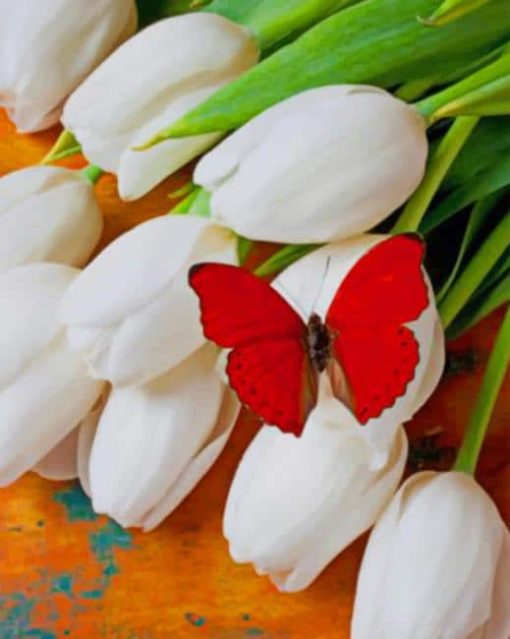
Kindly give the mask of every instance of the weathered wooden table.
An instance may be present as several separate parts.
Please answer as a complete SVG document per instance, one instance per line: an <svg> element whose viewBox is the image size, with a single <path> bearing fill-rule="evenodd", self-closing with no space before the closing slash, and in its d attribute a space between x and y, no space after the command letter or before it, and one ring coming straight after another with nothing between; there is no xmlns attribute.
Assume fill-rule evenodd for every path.
<svg viewBox="0 0 510 639"><path fill-rule="evenodd" d="M239 567L230 560L221 531L221 518L229 483L242 452L255 432L256 424L245 416L238 424L225 452L205 479L162 526L150 534L126 531L105 518L96 516L77 484L46 482L30 474L0 493L0 639L104 639L271 639L347 639L357 570L365 542L362 538L341 555L305 593L281 596L265 578L257 577L249 567ZM495 314L470 333L450 346L452 369L434 396L407 429L415 444L427 433L439 431L439 447L456 445L469 413L501 314ZM508 522L510 518L510 401L510 375L500 398L480 467L480 480L494 498ZM107 220L103 244L144 219L166 212L169 207L168 193L181 186L188 176L184 173L167 181L144 200L128 204L118 201L114 179L109 176L101 179L97 190ZM0 174L39 162L57 136L58 130L30 136L17 135L0 110Z"/></svg>

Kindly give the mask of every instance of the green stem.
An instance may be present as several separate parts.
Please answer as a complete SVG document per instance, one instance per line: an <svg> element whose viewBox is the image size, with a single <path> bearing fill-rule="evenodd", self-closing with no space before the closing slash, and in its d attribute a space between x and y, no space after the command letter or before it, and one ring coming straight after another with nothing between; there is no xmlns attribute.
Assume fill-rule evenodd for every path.
<svg viewBox="0 0 510 639"><path fill-rule="evenodd" d="M510 242L510 211L508 211L498 225L486 239L452 287L442 302L439 306L439 312L445 329L452 323L489 272L508 247Z"/></svg>
<svg viewBox="0 0 510 639"><path fill-rule="evenodd" d="M436 81L434 78L429 77L427 78L421 78L409 81L401 85L394 93L395 97L407 102L413 102L426 93L433 87Z"/></svg>
<svg viewBox="0 0 510 639"><path fill-rule="evenodd" d="M450 167L478 122L478 117L459 117L454 122L431 157L429 161L424 179L418 188L408 201L403 211L392 230L393 233L414 232L418 230L421 221Z"/></svg>
<svg viewBox="0 0 510 639"><path fill-rule="evenodd" d="M480 390L476 399L475 405L470 417L465 435L454 466L454 470L474 474L479 456L494 407L510 361L510 306L506 313L490 355Z"/></svg>
<svg viewBox="0 0 510 639"><path fill-rule="evenodd" d="M269 277L276 274L321 246L317 244L299 245L290 244L283 247L279 250L271 257L255 269L254 273L260 277Z"/></svg>
<svg viewBox="0 0 510 639"><path fill-rule="evenodd" d="M510 102L508 98L510 85L510 76L508 72L510 57L508 53L504 53L500 58L478 70L460 81L418 102L414 105L425 118L431 124L442 118L465 114L471 115L502 114L510 112Z"/></svg>
<svg viewBox="0 0 510 639"><path fill-rule="evenodd" d="M93 164L89 164L89 165L80 171L81 176L88 181L94 186L105 172L99 167Z"/></svg>

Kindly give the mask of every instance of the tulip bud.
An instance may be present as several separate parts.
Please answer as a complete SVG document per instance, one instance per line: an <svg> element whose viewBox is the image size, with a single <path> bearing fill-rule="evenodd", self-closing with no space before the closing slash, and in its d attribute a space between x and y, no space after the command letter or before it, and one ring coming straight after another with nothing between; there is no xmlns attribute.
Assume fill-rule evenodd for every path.
<svg viewBox="0 0 510 639"><path fill-rule="evenodd" d="M77 274L76 270L64 265L38 263L18 267L0 274L0 297L3 303L0 319L0 428L0 485L5 486L30 469L62 440L90 411L101 391L102 384L88 378L81 358L68 349L63 328L58 321L58 310L65 292Z"/></svg>
<svg viewBox="0 0 510 639"><path fill-rule="evenodd" d="M85 269L72 285L63 303L62 316L68 328L68 337L72 348L81 351L94 378L108 380L119 386L142 384L162 374L190 355L206 341L200 324L198 299L188 285L187 279L190 266L199 261L215 261L233 263L237 260L235 238L231 232L203 218L173 215L157 218L141 224L112 243Z"/></svg>
<svg viewBox="0 0 510 639"><path fill-rule="evenodd" d="M207 471L221 451L227 440L237 415L239 405L225 389L215 368L217 357L216 349L211 345L206 345L169 372L143 386L120 389L114 388L103 412L92 447L89 464L90 488L94 509L100 513L106 513L125 527L138 526L148 529L155 527L175 508Z"/></svg>
<svg viewBox="0 0 510 639"><path fill-rule="evenodd" d="M214 133L166 141L144 152L133 150L201 102L221 87L241 74L257 62L259 53L255 38L244 28L218 15L202 13L167 18L146 28L122 46L91 75L71 97L65 107L62 121L80 142L88 159L104 169L118 174L120 195L125 199L135 199L145 194L163 179L211 146L220 136Z"/></svg>
<svg viewBox="0 0 510 639"><path fill-rule="evenodd" d="M0 178L0 271L29 262L42 261L59 262L73 266L82 266L87 262L101 235L103 224L101 213L91 184L75 172L62 168L38 166L19 170Z"/></svg>
<svg viewBox="0 0 510 639"><path fill-rule="evenodd" d="M405 482L377 524L370 538L359 575L351 635L353 639L434 639L507 639L510 635L510 535L492 501L471 476L455 472L443 473L423 472L413 476Z"/></svg>
<svg viewBox="0 0 510 639"><path fill-rule="evenodd" d="M58 122L63 101L104 58L121 42L136 31L137 13L134 0L25 0L19 2L0 0L0 13L3 19L0 23L0 106L5 107L19 131L32 132L47 128Z"/></svg>
<svg viewBox="0 0 510 639"><path fill-rule="evenodd" d="M383 90L370 86L340 85L310 90L294 96L272 107L249 122L201 159L195 170L194 181L212 192L211 207L213 217L250 239L289 243L329 242L345 238L372 228L400 206L418 186L424 174L427 146L424 120L416 110Z"/></svg>
<svg viewBox="0 0 510 639"><path fill-rule="evenodd" d="M401 478L407 454L407 442L403 428L384 425L368 425L367 429L385 428L392 439L383 465L362 433L359 426L331 395L322 394L320 402L309 418L302 436L298 438L267 426L261 429L246 451L232 483L225 512L224 534L229 542L231 555L236 562L253 564L258 574L268 575L280 591L295 592L306 588L335 556L372 525L391 498Z"/></svg>

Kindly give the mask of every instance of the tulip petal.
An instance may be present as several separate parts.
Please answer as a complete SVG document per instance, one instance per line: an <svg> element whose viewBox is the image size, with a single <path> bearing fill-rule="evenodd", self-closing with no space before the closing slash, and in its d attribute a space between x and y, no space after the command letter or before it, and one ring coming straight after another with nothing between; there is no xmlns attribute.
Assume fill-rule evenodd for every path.
<svg viewBox="0 0 510 639"><path fill-rule="evenodd" d="M221 403L223 387L215 371L216 349L210 345L206 345L167 374L143 386L113 389L100 420L90 459L90 483L94 508L98 512L108 514L124 526L137 525L148 511L163 498L168 488L179 476L189 461L203 445L215 424Z"/></svg>
<svg viewBox="0 0 510 639"><path fill-rule="evenodd" d="M56 481L60 481L74 479L78 475L77 464L77 453L79 432L79 428L75 428L62 440L44 457L33 467L33 472L46 479Z"/></svg>
<svg viewBox="0 0 510 639"><path fill-rule="evenodd" d="M53 264L34 264L15 268L0 274L0 297L4 302L0 319L0 351L2 355L0 362L0 391L12 382L13 378L31 363L34 358L42 354L52 341L55 340L61 329L57 321L58 311L63 295L78 273L74 268Z"/></svg>
<svg viewBox="0 0 510 639"><path fill-rule="evenodd" d="M485 625L480 639L507 639L510 635L510 532L506 528L503 533L503 538L492 591L492 609L490 618Z"/></svg>
<svg viewBox="0 0 510 639"><path fill-rule="evenodd" d="M221 138L221 134L206 134L189 138L181 138L171 139L141 152L134 149L149 139L168 123L175 121L182 115L214 93L220 87L213 85L182 96L178 96L172 101L164 112L139 129L127 148L121 152L120 159L117 170L119 181L119 194L123 200L133 200L142 196L153 188L167 176L173 173L195 157L203 152Z"/></svg>
<svg viewBox="0 0 510 639"><path fill-rule="evenodd" d="M350 545L355 539L372 526L395 490L401 478L407 457L407 439L401 427L397 434L395 446L388 460L390 472L381 472L370 486L358 498L358 508L353 504L349 510L343 511L338 508L334 519L328 519L328 526L335 532L323 543L318 543L315 551L306 556L290 571L284 575L271 575L272 580L281 592L297 592L304 589L310 585L322 571L342 550Z"/></svg>
<svg viewBox="0 0 510 639"><path fill-rule="evenodd" d="M428 149L424 120L415 109L382 90L372 87L345 85L321 87L300 93L267 110L238 131L199 162L195 174L196 183L212 188L211 208L214 219L234 229L237 233L250 239L286 243L319 243L341 240L374 227L404 202L419 184L423 176ZM223 175L218 167L227 167Z"/></svg>
<svg viewBox="0 0 510 639"><path fill-rule="evenodd" d="M209 438L201 449L192 459L169 489L161 501L150 510L140 524L145 532L151 531L163 521L169 514L175 510L209 470L224 449L236 422L240 408L239 402L233 392L227 389L224 396L217 423Z"/></svg>
<svg viewBox="0 0 510 639"><path fill-rule="evenodd" d="M90 161L119 174L119 186L122 198L132 199L144 194L162 179L182 166L213 143L219 136L209 134L166 142L145 152L136 151L131 148L139 145L257 62L259 53L255 39L245 28L218 15L202 12L169 18L158 22L143 30L121 47L87 79L71 97L64 108L63 123L79 140L87 157Z"/></svg>
<svg viewBox="0 0 510 639"><path fill-rule="evenodd" d="M377 525L370 539L360 572L352 629L352 639L369 639L377 627L380 639L405 639L462 639L481 636L479 629L491 616L492 585L505 528L492 502L471 477L460 473L445 473L420 473L407 480Z"/></svg>
<svg viewBox="0 0 510 639"><path fill-rule="evenodd" d="M103 225L102 216L91 185L74 172L66 169L50 167L33 167L12 173L0 179L0 271L28 262L45 261L65 263L74 266L81 266L88 260L100 237Z"/></svg>
<svg viewBox="0 0 510 639"><path fill-rule="evenodd" d="M339 422L339 402L321 393L318 406L310 415L302 437L296 438L269 427L264 427L249 446L238 468L228 497L224 520L224 535L229 541L231 555L236 562L252 562L259 573L269 575L280 590L292 592L305 588L343 548L373 524L378 515L388 502L399 481L406 460L407 444L403 431L399 429L384 468L374 471L371 462L373 453L360 434L360 429L351 422Z"/></svg>
<svg viewBox="0 0 510 639"><path fill-rule="evenodd" d="M51 451L81 420L92 407L101 391L102 384L86 377L83 363L77 355L67 350L63 334L50 344L48 348L23 369L11 383L0 390L0 413L2 417L0 424L0 486L5 486L33 467L39 459ZM27 402L27 393L31 395Z"/></svg>
<svg viewBox="0 0 510 639"><path fill-rule="evenodd" d="M113 243L86 268L71 287L64 301L62 315L67 327L71 347L81 352L93 377L109 380L117 386L142 384L164 373L187 357L205 342L199 318L198 300L187 284L187 271L193 263L204 260L236 263L235 241L231 232L203 218L187 216L165 216L142 224Z"/></svg>
<svg viewBox="0 0 510 639"><path fill-rule="evenodd" d="M0 106L5 106L19 131L32 132L47 128L58 121L63 101L118 43L132 34L136 29L136 7L133 0L95 0L93 4L86 0L74 0L71 8L67 0L26 0L18 5L2 2L2 10L8 13L10 19L0 22ZM71 55L79 49L80 55Z"/></svg>
<svg viewBox="0 0 510 639"><path fill-rule="evenodd" d="M351 633L353 639L373 639L373 628L379 628L380 609L383 604L381 595L384 591L386 576L390 568L390 564L393 554L394 542L392 535L398 524L398 519L401 513L404 490L411 490L413 486L434 476L434 472L423 472L408 479L396 494L372 531L364 555L358 576L357 586Z"/></svg>
<svg viewBox="0 0 510 639"><path fill-rule="evenodd" d="M107 397L106 392L98 401L96 405L80 424L77 449L77 473L82 487L87 496L91 497L89 464L92 448L98 425Z"/></svg>

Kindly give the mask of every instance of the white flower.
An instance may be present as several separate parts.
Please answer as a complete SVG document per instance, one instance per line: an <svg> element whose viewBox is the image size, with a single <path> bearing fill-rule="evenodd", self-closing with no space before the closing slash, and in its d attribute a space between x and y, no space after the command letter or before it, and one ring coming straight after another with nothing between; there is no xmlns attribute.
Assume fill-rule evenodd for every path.
<svg viewBox="0 0 510 639"><path fill-rule="evenodd" d="M101 213L91 184L75 172L62 168L38 166L19 170L0 178L0 271L29 262L40 261L60 262L73 266L83 266L89 258L101 235L103 224Z"/></svg>
<svg viewBox="0 0 510 639"><path fill-rule="evenodd" d="M265 425L249 446L239 466L229 493L224 520L224 533L229 543L231 555L236 562L253 564L258 574L268 575L280 591L293 592L306 588L336 555L373 524L398 486L406 460L407 442L403 429L377 425L366 426L368 430L383 428L391 431L393 438L382 466L370 443L362 436L360 427L333 397L323 397L317 408L311 413L302 436L298 438Z"/></svg>
<svg viewBox="0 0 510 639"><path fill-rule="evenodd" d="M289 243L317 243L339 240L370 229L399 207L417 187L423 176L428 149L424 121L415 109L378 88L352 85L338 85L309 90L279 103L253 119L201 159L194 172L194 181L212 192L211 206L213 217L250 239Z"/></svg>
<svg viewBox="0 0 510 639"><path fill-rule="evenodd" d="M206 342L199 319L198 299L188 285L187 279L190 266L199 261L215 261L231 263L236 262L236 244L232 232L203 218L173 215L153 219L138 226L112 243L84 270L71 287L64 301L62 316L68 328L68 337L73 348L82 352L92 377L108 380L119 386L141 384L161 375L184 359Z"/></svg>
<svg viewBox="0 0 510 639"><path fill-rule="evenodd" d="M376 526L370 538L359 575L351 637L356 639L507 639L510 635L510 535L492 501L471 476L456 472L442 473L424 472L413 476L403 485Z"/></svg>
<svg viewBox="0 0 510 639"><path fill-rule="evenodd" d="M144 152L132 150L167 126L256 63L258 59L258 50L254 37L244 28L220 16L206 13L197 13L168 18L146 28L122 46L91 75L70 98L65 107L62 121L65 127L73 132L81 144L88 159L104 169L118 174L120 195L126 199L134 199L143 195L166 177L211 146L220 136L214 133L166 141Z"/></svg>
<svg viewBox="0 0 510 639"><path fill-rule="evenodd" d="M23 0L19 2L0 0L0 104L7 109L9 115L20 131L31 132L50 127L59 120L63 101L98 64L120 43L136 31L137 13L134 0Z"/></svg>
<svg viewBox="0 0 510 639"><path fill-rule="evenodd" d="M58 321L58 310L65 292L78 273L75 269L63 265L38 263L15 268L0 274L0 297L3 303L0 318L0 437L0 486L8 484L30 469L51 450L86 416L101 392L102 384L88 378L81 358L67 347L64 329Z"/></svg>
<svg viewBox="0 0 510 639"><path fill-rule="evenodd" d="M206 345L168 373L142 386L113 390L101 418L91 449L85 488L90 491L95 511L109 515L125 527L139 526L147 530L157 526L184 498L207 471L221 452L232 429L239 407L231 392L226 390L216 370L217 350L211 345Z"/></svg>
<svg viewBox="0 0 510 639"><path fill-rule="evenodd" d="M406 460L407 442L400 424L411 417L426 400L437 384L444 364L443 336L435 306L431 304L411 326L420 345L420 361L404 396L362 428L349 411L332 394L328 379L324 373L321 379L319 401L316 409L311 413L301 437L297 438L266 426L257 435L248 448L239 466L230 491L225 514L224 531L235 561L253 563L258 573L267 574L280 590L290 592L306 588L336 555L373 524L389 501L399 482ZM306 319L313 311L324 317L340 282L363 253L384 238L367 235L321 248L295 263L277 278L274 285Z"/></svg>

